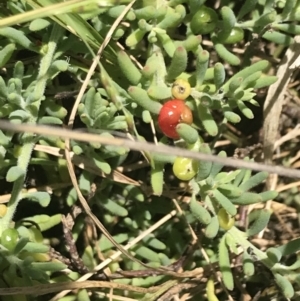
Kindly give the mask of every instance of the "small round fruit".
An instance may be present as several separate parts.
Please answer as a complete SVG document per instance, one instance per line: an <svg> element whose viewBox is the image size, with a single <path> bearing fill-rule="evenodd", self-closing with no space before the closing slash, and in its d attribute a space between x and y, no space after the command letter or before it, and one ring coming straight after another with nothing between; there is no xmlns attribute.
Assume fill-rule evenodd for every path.
<svg viewBox="0 0 300 301"><path fill-rule="evenodd" d="M163 106L160 111L158 118L158 124L162 132L168 137L173 139L177 139L180 137L176 131L176 126L180 123L192 124L193 118L192 112L188 106L182 100L176 99L172 99L174 100L167 101Z"/></svg>
<svg viewBox="0 0 300 301"><path fill-rule="evenodd" d="M1 244L10 251L13 251L15 247L19 237L19 234L17 230L16 229L12 229L8 228L2 232L1 239Z"/></svg>
<svg viewBox="0 0 300 301"><path fill-rule="evenodd" d="M177 157L174 162L173 167L173 172L175 176L179 179L183 181L188 181L192 179L197 173L199 167L198 162L194 160L189 158Z"/></svg>
<svg viewBox="0 0 300 301"><path fill-rule="evenodd" d="M241 28L237 28L237 27L232 29L230 34L223 42L226 44L234 44L239 42L243 40L244 38L244 30Z"/></svg>
<svg viewBox="0 0 300 301"><path fill-rule="evenodd" d="M7 206L4 204L0 204L0 216L1 218L5 216L7 211Z"/></svg>
<svg viewBox="0 0 300 301"><path fill-rule="evenodd" d="M191 91L191 87L189 83L189 82L183 79L178 79L173 83L172 88L172 95L177 99L184 100L190 95Z"/></svg>
<svg viewBox="0 0 300 301"><path fill-rule="evenodd" d="M221 208L218 212L217 217L218 215L219 224L222 229L227 230L231 229L233 226L235 221L233 217L230 216L224 208Z"/></svg>
<svg viewBox="0 0 300 301"><path fill-rule="evenodd" d="M218 16L215 10L205 6L201 6L197 12L196 12L191 21L190 26L192 31L195 35L200 34L207 34L212 32L215 28L218 20Z"/></svg>

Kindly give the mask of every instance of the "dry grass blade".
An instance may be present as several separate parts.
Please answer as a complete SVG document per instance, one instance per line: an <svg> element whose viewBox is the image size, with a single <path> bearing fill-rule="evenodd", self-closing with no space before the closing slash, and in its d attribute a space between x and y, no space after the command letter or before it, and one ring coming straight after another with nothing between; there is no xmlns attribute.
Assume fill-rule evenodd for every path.
<svg viewBox="0 0 300 301"><path fill-rule="evenodd" d="M131 248L131 247L135 245L149 234L156 230L170 219L176 215L176 211L174 210L168 214L148 229L142 233L137 237L131 241L125 246L124 245L123 249L127 250ZM94 272L93 272L86 274L77 280L78 281L84 281L90 278L94 273L95 272L103 269L114 260L116 260L119 256L123 255L121 251L118 251L102 262L96 267L95 266ZM64 291L58 294L49 301L54 301L59 300L69 292L70 291ZM168 272L168 274L177 275L177 273ZM198 274L202 272L202 268L201 270L196 272Z"/></svg>
<svg viewBox="0 0 300 301"><path fill-rule="evenodd" d="M115 182L134 185L136 186L140 186L140 183L126 176L117 170L113 170L111 174L108 175L101 171L90 158L88 158L74 154L74 152L69 152L72 163L79 167L80 168L90 172L93 174L103 177L108 178L110 178ZM34 146L34 150L40 151L57 157L64 158L64 154L61 149L56 147L48 146L38 144Z"/></svg>
<svg viewBox="0 0 300 301"><path fill-rule="evenodd" d="M68 282L60 283L44 284L32 286L24 287L0 288L0 295L4 296L11 295L16 295L20 294L29 295L43 295L60 291L65 290L70 290L92 288L111 288L130 291L146 294L147 293L153 293L157 291L160 287L159 286L155 287L147 288L138 287L130 285L116 283L112 282L102 281L84 281L82 282Z"/></svg>
<svg viewBox="0 0 300 301"><path fill-rule="evenodd" d="M84 6L93 3L97 2L94 0L71 0L55 4L44 7L38 8L34 10L26 12L23 12L17 15L10 16L0 20L0 28L3 27L24 23L35 19L40 18L47 17L55 15L56 16L60 14L67 13L73 10L79 9ZM103 5L106 3L97 1L99 5Z"/></svg>
<svg viewBox="0 0 300 301"><path fill-rule="evenodd" d="M68 127L71 128L73 127L73 123L75 118L78 106L81 100L90 80L98 64L101 57L103 51L108 44L110 40L113 33L119 24L130 9L132 7L136 0L134 0L130 3L129 3L120 15L115 21L114 23L107 34L107 35L99 49L97 54L94 59L92 64L82 85L71 112L68 123Z"/></svg>
<svg viewBox="0 0 300 301"><path fill-rule="evenodd" d="M276 191L279 192L285 191L291 189L291 188L300 186L300 181L296 181L298 182L295 182L285 185L278 187L277 187Z"/></svg>
<svg viewBox="0 0 300 301"><path fill-rule="evenodd" d="M70 177L72 182L74 186L81 204L86 213L93 221L102 232L115 247L125 255L132 260L138 262L139 264L144 265L142 262L136 259L120 245L117 243L99 220L92 212L88 204L80 190L75 173L70 154L70 141L68 137L66 137L65 144L65 156L67 161L67 165ZM83 84L77 97L71 112L68 123L68 127L72 129L78 106L91 78L94 71L96 67L99 62L101 55L103 51L109 42L114 31L118 25L135 2L134 0L130 3L129 3L120 15L116 20L111 28L108 33L103 43L100 47L96 57L95 57Z"/></svg>
<svg viewBox="0 0 300 301"><path fill-rule="evenodd" d="M284 97L293 72L294 71L291 67L296 61L300 54L300 36L296 36L295 41L286 52L278 69L277 74L278 80L274 84L270 86L266 100L264 106L264 124L263 128L264 142L264 158L266 163L271 163L272 161L274 146L276 143L281 113L284 101ZM267 189L272 190L276 189L278 178L277 174L272 173L267 180L266 185ZM272 200L267 202L265 208L270 209L271 207ZM259 238L263 236L264 230L259 234ZM283 140L281 143L285 142Z"/></svg>
<svg viewBox="0 0 300 301"><path fill-rule="evenodd" d="M274 150L276 149L284 143L297 137L300 136L300 125L297 125L297 126L285 135L283 136L275 142L274 146Z"/></svg>
<svg viewBox="0 0 300 301"><path fill-rule="evenodd" d="M277 82L270 86L264 107L264 116L265 116L263 129L264 135L264 148L265 162L271 162L275 142L277 138L279 122L279 118L281 113L285 92L291 77L293 70L289 68L294 62L298 57L300 53L300 36L295 37L295 42L287 51L277 72L278 80Z"/></svg>
<svg viewBox="0 0 300 301"><path fill-rule="evenodd" d="M112 296L112 300L119 301L136 301L136 299L128 298L129 297L124 297L116 295L112 295L111 298ZM108 297L109 294L107 294L100 292L95 292L95 294L101 297Z"/></svg>

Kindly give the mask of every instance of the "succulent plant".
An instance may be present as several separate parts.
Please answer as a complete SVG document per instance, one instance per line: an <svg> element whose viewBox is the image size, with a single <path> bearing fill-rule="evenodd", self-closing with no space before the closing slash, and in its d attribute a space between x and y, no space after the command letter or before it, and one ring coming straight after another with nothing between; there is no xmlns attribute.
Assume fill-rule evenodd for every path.
<svg viewBox="0 0 300 301"><path fill-rule="evenodd" d="M175 145L194 152L217 155L225 159L231 155L224 150L217 152L215 146L220 137L227 134L226 126L238 124L245 118L250 120L255 118L254 106L262 106L257 94L277 81L271 61L257 55L255 49L257 40L277 47L279 56L282 50L294 43L294 36L300 34L300 1L293 0L227 1L181 0L142 0L128 6L129 1L67 1L43 0L21 1L8 0L0 5L0 117L16 124L49 125L62 128L71 124L76 129L93 133L112 140L118 135L139 141L158 141L157 145ZM77 166L78 187L92 209L87 214L101 220L103 234L98 237L81 214L76 218L65 239L57 233L57 226L61 224L62 212L70 212L80 195L70 183L67 158L62 155L67 145L62 138L28 133L17 134L0 129L0 166L1 194L11 193L7 204L0 204L0 294L7 300L31 300L30 293L5 296L4 288L60 283L80 279L80 268L68 276L55 273L66 268L74 268L75 257L65 261L71 265L63 264L64 256L54 259L51 244L72 246L73 250L84 235L85 246L80 248L81 263L92 270L103 261L109 266L114 287L128 291L128 297L140 300L167 300L174 286L182 293L181 284L186 284L191 295L196 294L192 289L196 285L203 288L209 301L225 300L225 290L217 291L214 277L217 270L221 271L223 286L230 291L235 289L233 268L243 281L255 281L258 261L269 271L285 298L291 298L300 290L299 259L289 266L285 257L298 252L300 248L299 238L262 251L251 242L251 238L261 232L269 223L272 211L266 208L254 208L248 216L245 227L238 227L244 206L266 203L278 197L278 192L271 190L262 191L262 185L269 176L266 172L253 173L247 169L227 169L220 163L141 151L137 157L127 147L72 141L68 150L73 164ZM75 120L68 121L71 109L77 103L68 95L77 94L97 49L111 37L109 41L79 103ZM190 242L190 231L200 225L208 260L204 261L199 251L194 249L186 256L184 251ZM194 275L184 277L177 274L180 267L186 272L202 266L205 285ZM32 190L26 188L29 177L49 188ZM83 289L71 296L83 300L96 300ZM110 37L110 30L116 20L126 9L126 13ZM171 199L182 207L177 216L172 209ZM114 246L126 256L116 260ZM241 269L236 268L233 263L236 258L241 259ZM122 247L127 242L135 258ZM72 300L59 294L59 300ZM158 225L155 231L147 232L154 225ZM236 46L244 51L237 53Z"/></svg>

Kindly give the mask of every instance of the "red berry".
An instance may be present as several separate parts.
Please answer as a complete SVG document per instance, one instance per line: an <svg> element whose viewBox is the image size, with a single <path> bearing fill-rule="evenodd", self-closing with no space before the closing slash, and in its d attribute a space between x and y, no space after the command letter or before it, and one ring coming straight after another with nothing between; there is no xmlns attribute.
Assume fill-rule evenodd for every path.
<svg viewBox="0 0 300 301"><path fill-rule="evenodd" d="M184 123L191 124L193 121L193 117L190 108L186 105L184 101L176 99L174 99L165 103L161 109L158 118L158 124L162 132L169 138L177 139L180 137L176 131L176 126L180 123Z"/></svg>

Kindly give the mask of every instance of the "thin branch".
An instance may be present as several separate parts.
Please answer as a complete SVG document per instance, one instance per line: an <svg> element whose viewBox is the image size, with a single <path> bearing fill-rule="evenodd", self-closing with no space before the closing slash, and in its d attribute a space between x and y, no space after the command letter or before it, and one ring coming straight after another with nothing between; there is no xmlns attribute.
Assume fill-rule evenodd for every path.
<svg viewBox="0 0 300 301"><path fill-rule="evenodd" d="M118 138L111 138L89 133L69 130L55 127L37 125L23 124L14 124L6 121L0 120L0 129L16 132L28 132L57 137L73 139L75 140L89 142L97 142L106 145L120 146L127 147L133 150L140 151L146 151L164 154L172 154L178 156L223 164L225 166L230 166L236 168L244 168L259 171L265 171L292 178L300 178L300 171L295 169L285 167L245 161L229 158L222 158L222 157L195 152L189 150L171 146L163 145L156 145L152 143L139 141L134 141Z"/></svg>

